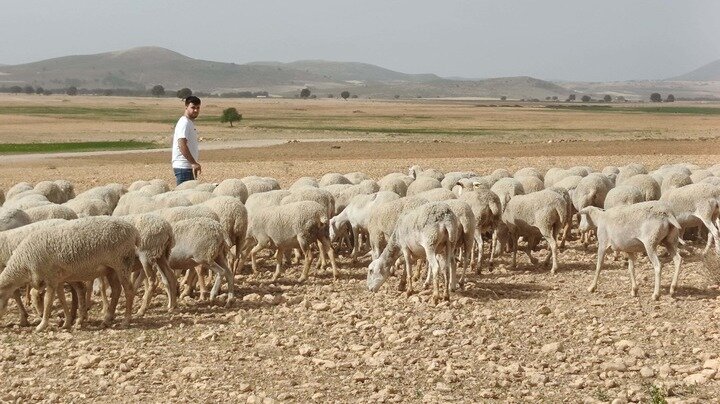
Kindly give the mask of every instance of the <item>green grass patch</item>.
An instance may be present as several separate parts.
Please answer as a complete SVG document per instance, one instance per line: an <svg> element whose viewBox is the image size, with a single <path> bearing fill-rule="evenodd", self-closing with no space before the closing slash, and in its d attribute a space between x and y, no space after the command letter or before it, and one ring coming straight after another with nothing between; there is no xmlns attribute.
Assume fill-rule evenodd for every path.
<svg viewBox="0 0 720 404"><path fill-rule="evenodd" d="M104 151L111 150L125 150L148 149L160 148L162 146L152 142L124 141L103 141L99 142L78 142L56 143L18 143L0 144L0 154L46 153L69 152Z"/></svg>

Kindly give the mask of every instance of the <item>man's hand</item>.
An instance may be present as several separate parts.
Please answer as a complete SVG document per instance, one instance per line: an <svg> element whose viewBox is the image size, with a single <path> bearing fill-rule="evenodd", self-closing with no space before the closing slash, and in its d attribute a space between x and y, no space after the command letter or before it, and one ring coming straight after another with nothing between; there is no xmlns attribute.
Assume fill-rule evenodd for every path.
<svg viewBox="0 0 720 404"><path fill-rule="evenodd" d="M193 172L193 176L196 180L197 179L202 169L200 164L196 163L192 163L191 166Z"/></svg>

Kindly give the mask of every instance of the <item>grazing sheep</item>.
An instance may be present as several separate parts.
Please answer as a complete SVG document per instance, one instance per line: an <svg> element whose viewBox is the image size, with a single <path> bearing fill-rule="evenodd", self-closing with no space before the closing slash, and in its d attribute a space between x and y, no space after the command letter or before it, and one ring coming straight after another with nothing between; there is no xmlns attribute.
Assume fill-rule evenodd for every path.
<svg viewBox="0 0 720 404"><path fill-rule="evenodd" d="M524 176L514 177L520 184L522 188L524 194L526 194L542 190L545 188L544 183L542 179L535 176L528 175Z"/></svg>
<svg viewBox="0 0 720 404"><path fill-rule="evenodd" d="M20 182L16 184L9 188L5 195L6 200L11 200L17 195L24 192L29 191L35 189L30 183L24 182Z"/></svg>
<svg viewBox="0 0 720 404"><path fill-rule="evenodd" d="M457 184L459 180L478 176L473 172L450 172L445 175L441 182L441 186L446 189L451 190Z"/></svg>
<svg viewBox="0 0 720 404"><path fill-rule="evenodd" d="M607 193L603 207L606 210L618 206L625 205L629 205L645 201L645 197L640 189L631 185L622 185L612 189Z"/></svg>
<svg viewBox="0 0 720 404"><path fill-rule="evenodd" d="M622 185L634 186L638 188L641 192L645 201L655 200L659 200L661 196L661 186L650 174L637 174L623 181Z"/></svg>
<svg viewBox="0 0 720 404"><path fill-rule="evenodd" d="M530 176L535 177L541 180L542 181L544 180L544 176L542 175L540 171L535 168L531 167L527 167L520 169L513 174L513 177L517 179L524 177Z"/></svg>
<svg viewBox="0 0 720 404"><path fill-rule="evenodd" d="M213 190L213 194L220 196L231 196L236 198L240 200L240 202L245 203L248 197L248 190L245 184L242 180L238 179L230 178L232 179L226 179L219 183L215 189Z"/></svg>
<svg viewBox="0 0 720 404"><path fill-rule="evenodd" d="M370 213L367 229L371 248L371 254L373 259L378 258L387 241L392 234L399 216L405 211L414 209L414 208L429 202L425 199L414 197L405 197L376 206Z"/></svg>
<svg viewBox="0 0 720 404"><path fill-rule="evenodd" d="M35 330L40 331L47 327L53 300L56 295L63 301L64 297L62 286L64 282L80 282L91 281L100 276L116 275L122 285L126 297L125 324L129 325L131 319L134 291L129 278L131 266L136 257L136 247L139 243L139 234L133 226L119 219L107 217L92 217L75 220L55 227L39 229L21 242L9 260L5 269L0 275L0 318L4 314L8 300L18 288L28 284L37 289L45 285L46 290L42 320ZM118 296L114 294L109 310L105 314L105 323L112 320ZM71 317L68 309L64 306L66 319Z"/></svg>
<svg viewBox="0 0 720 404"><path fill-rule="evenodd" d="M551 274L555 273L558 267L557 258L557 245L556 240L558 233L568 220L567 213L567 206L564 198L556 192L551 190L545 190L530 194L514 196L508 203L502 214L502 220L507 227L513 248L512 268L516 267L516 257L519 237L523 237L527 242L527 247L525 251L534 266L538 261L532 257L531 251L537 244L541 238L546 240L551 250L552 265Z"/></svg>
<svg viewBox="0 0 720 404"><path fill-rule="evenodd" d="M490 175L486 176L491 182L493 184L503 178L512 178L512 176L508 170L503 168L501 168L493 171Z"/></svg>
<svg viewBox="0 0 720 404"><path fill-rule="evenodd" d="M472 250L471 259L471 265L475 267L478 274L482 265L484 248L483 243L482 233L492 232L494 240L496 237L496 229L501 220L502 205L498 196L493 192L487 189L481 187L469 192L463 192L458 199L468 203L476 219L475 234L475 240L478 246L478 259L476 263L474 260L474 249ZM489 260L489 266L493 266L494 250L491 246L491 252Z"/></svg>
<svg viewBox="0 0 720 404"><path fill-rule="evenodd" d="M293 190L298 189L309 187L314 188L319 188L319 184L317 180L315 178L311 177L299 177L289 188L289 190Z"/></svg>
<svg viewBox="0 0 720 404"><path fill-rule="evenodd" d="M163 184L157 184L147 183L149 184L144 186L135 192L151 197L169 192Z"/></svg>
<svg viewBox="0 0 720 404"><path fill-rule="evenodd" d="M16 228L30 224L32 220L29 215L25 212L19 209L10 208L6 207L2 207L0 210L0 231L8 230Z"/></svg>
<svg viewBox="0 0 720 404"><path fill-rule="evenodd" d="M412 263L420 257L428 261L428 268L433 280L433 303L435 304L440 300L439 282L440 272L444 269L445 282L443 298L448 301L451 286L455 284L453 252L457 242L459 227L458 219L448 205L443 202L432 202L417 207L402 215L399 219L386 246L380 255L369 264L368 268L367 283L368 289L372 292L377 292L390 274L390 268L400 253L405 258L406 276L401 277L401 289L405 289L407 296L413 294L413 285Z"/></svg>
<svg viewBox="0 0 720 404"><path fill-rule="evenodd" d="M81 198L76 198L68 201L62 205L74 211L79 219L81 217L108 215L112 215L112 211L107 203L99 199Z"/></svg>
<svg viewBox="0 0 720 404"><path fill-rule="evenodd" d="M144 187L151 184L150 183L150 182L146 180L139 180L135 181L127 188L129 192L138 191Z"/></svg>
<svg viewBox="0 0 720 404"><path fill-rule="evenodd" d="M282 199L291 194L291 191L285 190L272 190L270 191L250 194L245 204L247 210L249 215L253 215L253 212L261 210L266 207L275 206L280 205Z"/></svg>
<svg viewBox="0 0 720 404"><path fill-rule="evenodd" d="M387 176L378 181L379 191L388 191L393 192L402 197L407 196L407 183L397 176Z"/></svg>
<svg viewBox="0 0 720 404"><path fill-rule="evenodd" d="M500 179L491 186L490 190L499 196L501 204L503 210L507 204L514 196L523 194L523 189L521 183L517 180L513 178L509 177L505 177Z"/></svg>
<svg viewBox="0 0 720 404"><path fill-rule="evenodd" d="M553 168L548 169L544 176L544 185L546 189L553 186L559 181L571 175L567 170L561 168L555 167L551 167Z"/></svg>
<svg viewBox="0 0 720 404"><path fill-rule="evenodd" d="M420 177L428 177L435 178L439 182L443 180L444 174L440 171L432 168L428 169L424 169L424 170L417 165L414 165L409 168L409 176L417 180Z"/></svg>
<svg viewBox="0 0 720 404"><path fill-rule="evenodd" d="M61 219L72 220L78 218L77 214L71 208L61 205L51 204L49 205L40 206L28 209L25 211L33 222L36 222L51 219Z"/></svg>
<svg viewBox="0 0 720 404"><path fill-rule="evenodd" d="M347 184L352 185L353 183L347 178L343 175L339 173L327 173L322 176L318 182L318 186L322 187L330 185L343 184Z"/></svg>
<svg viewBox="0 0 720 404"><path fill-rule="evenodd" d="M272 280L276 281L280 275L285 254L288 249L299 248L305 257L303 270L299 280L301 282L307 279L311 262L313 257L311 245L319 241L329 255L333 273L333 278L337 279L337 267L333 251L328 238L328 219L325 207L313 201L301 201L274 207L268 207L257 212L251 216L245 245L243 257L247 256L248 251L251 259L253 270L257 271L255 256L261 249L271 246L277 247L277 265Z"/></svg>
<svg viewBox="0 0 720 404"><path fill-rule="evenodd" d="M669 208L664 203L656 201L648 201L631 205L619 206L604 211L595 207L586 207L580 212L581 218L580 228L586 231L593 228L597 229L598 247L596 270L595 275L588 291L593 293L596 289L599 276L605 253L610 246L616 251L624 251L629 255L628 267L631 285L631 293L633 297L637 296L637 285L635 281L634 267L637 253L645 252L653 265L655 273L655 284L652 299L659 299L660 291L661 263L656 252L657 246L661 244L665 246L675 263L675 271L670 289L670 295L673 295L676 287L682 259L677 249L679 233L681 227Z"/></svg>
<svg viewBox="0 0 720 404"><path fill-rule="evenodd" d="M193 180L185 181L182 183L176 186L174 190L177 191L194 189L195 188L202 183L198 180Z"/></svg>
<svg viewBox="0 0 720 404"><path fill-rule="evenodd" d="M705 253L709 250L711 239L715 241L716 252L720 252L720 234L714 222L720 217L720 203L718 199L720 196L720 188L708 183L700 183L687 185L679 188L672 189L662 195L660 201L664 202L670 207L670 211L681 225L682 229L681 233L688 228L704 225L710 233L708 237L708 243L705 249Z"/></svg>
<svg viewBox="0 0 720 404"><path fill-rule="evenodd" d="M572 202L575 210L579 211L585 207L590 206L602 207L608 192L612 187L612 183L603 174L593 173L582 178L575 189L575 191L572 196Z"/></svg>
<svg viewBox="0 0 720 404"><path fill-rule="evenodd" d="M713 173L708 170L700 169L701 170L696 170L692 172L691 177L692 183L696 183L700 182L706 178L715 176L713 174Z"/></svg>
<svg viewBox="0 0 720 404"><path fill-rule="evenodd" d="M419 198L425 199L429 201L442 201L452 199L456 199L457 195L453 191L443 188L437 188L418 193L412 196Z"/></svg>
<svg viewBox="0 0 720 404"><path fill-rule="evenodd" d="M154 213L172 224L184 220L190 220L194 218L206 218L219 223L220 219L217 214L210 206L202 205L196 205L185 207L176 207L160 209L153 212ZM228 246L230 245L230 241L228 239Z"/></svg>
<svg viewBox="0 0 720 404"><path fill-rule="evenodd" d="M63 199L64 199L63 203L68 201L76 197L74 188L74 184L67 180L61 179L59 180L55 180L54 182L60 189L63 194Z"/></svg>
<svg viewBox="0 0 720 404"><path fill-rule="evenodd" d="M204 193L208 193L212 194L215 189L218 185L215 183L199 183L194 189L193 187L193 191L196 191Z"/></svg>
<svg viewBox="0 0 720 404"><path fill-rule="evenodd" d="M403 173L393 172L384 176L379 182L391 179L393 178L400 179L408 186L415 180L415 178L409 175Z"/></svg>
<svg viewBox="0 0 720 404"><path fill-rule="evenodd" d="M663 176L663 180L661 184L661 195L666 193L673 189L679 188L693 183L693 182L689 174L685 172L672 172Z"/></svg>
<svg viewBox="0 0 720 404"><path fill-rule="evenodd" d="M6 203L2 206L8 208L20 209L24 210L29 208L51 204L51 202L43 195L34 190L30 190L19 194L5 202Z"/></svg>
<svg viewBox="0 0 720 404"><path fill-rule="evenodd" d="M715 176L711 177L707 177L700 181L700 183L707 183L720 187L720 177L716 177Z"/></svg>
<svg viewBox="0 0 720 404"><path fill-rule="evenodd" d="M241 179L246 186L248 193L248 197L253 194L257 193L266 192L274 190L280 190L281 188L277 180L270 177L265 177L249 176Z"/></svg>
<svg viewBox="0 0 720 404"><path fill-rule="evenodd" d="M217 221L203 217L196 218L183 220L171 223L175 241L168 260L171 268L178 270L189 270L189 279L196 272L191 269L197 266L202 266L211 270L216 273L216 279L210 293L210 301L214 300L220 289L222 280L224 277L228 285L228 294L225 306L229 306L234 298L234 287L232 271L228 267L226 259L227 243L225 233L221 225ZM189 286L194 282L187 278L184 292L180 296L187 295Z"/></svg>
<svg viewBox="0 0 720 404"><path fill-rule="evenodd" d="M629 164L625 166L620 167L616 177L616 182L615 180L616 185L622 185L624 181L636 175L641 174L648 174L647 169L641 164Z"/></svg>
<svg viewBox="0 0 720 404"><path fill-rule="evenodd" d="M467 268L470 262L472 252L474 247L476 232L477 220L469 204L464 201L455 199L443 201L447 204L458 219L458 231L457 242L452 260L457 256L462 265L463 270L460 280L459 285L464 285L465 281ZM454 290L458 285L452 284L451 287Z"/></svg>
<svg viewBox="0 0 720 404"><path fill-rule="evenodd" d="M134 192L129 192L121 197L113 211L112 216L121 216L129 214L134 214L145 213L159 209L163 206L152 197L142 194L138 191L132 191Z"/></svg>
<svg viewBox="0 0 720 404"><path fill-rule="evenodd" d="M343 175L354 185L360 184L361 182L366 180L370 180L370 177L366 174L362 172L350 172Z"/></svg>
<svg viewBox="0 0 720 404"><path fill-rule="evenodd" d="M111 211L114 211L118 204L122 196L129 192L120 184L112 183L102 186L92 188L76 196L76 199L98 199L104 201L109 207Z"/></svg>
<svg viewBox="0 0 720 404"><path fill-rule="evenodd" d="M192 206L193 202L188 199L185 192L195 192L191 190L192 191L172 191L153 196L152 199L156 202L155 205L157 209L173 207L188 206ZM207 197L207 193L202 192L200 198L197 198L201 201L212 199Z"/></svg>
<svg viewBox="0 0 720 404"><path fill-rule="evenodd" d="M594 170L590 167L586 166L575 166L565 170L571 175L577 175L583 177L584 177L590 174Z"/></svg>
<svg viewBox="0 0 720 404"><path fill-rule="evenodd" d="M347 186L345 185L333 185L323 188L326 190L331 192L335 200L335 214L337 214L344 209L352 198L357 195L364 194L371 194L379 191L379 186L374 180L363 180L360 184Z"/></svg>
<svg viewBox="0 0 720 404"><path fill-rule="evenodd" d="M230 196L219 196L205 202L198 206L207 206L219 217L220 223L225 231L230 241L229 248L235 247L236 254L230 261L230 266L235 274L239 263L239 257L241 248L246 237L248 224L248 213L246 207L237 198Z"/></svg>
<svg viewBox="0 0 720 404"><path fill-rule="evenodd" d="M302 201L314 201L326 207L327 216L330 217L334 216L335 212L335 200L333 195L328 190L317 188L304 188L300 189L292 190L290 194L286 196L281 200L280 205L285 204Z"/></svg>

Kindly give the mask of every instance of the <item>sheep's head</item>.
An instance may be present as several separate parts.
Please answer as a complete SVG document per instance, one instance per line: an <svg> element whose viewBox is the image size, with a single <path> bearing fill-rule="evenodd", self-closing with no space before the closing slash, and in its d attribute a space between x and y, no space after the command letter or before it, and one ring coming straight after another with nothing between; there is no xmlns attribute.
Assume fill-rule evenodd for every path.
<svg viewBox="0 0 720 404"><path fill-rule="evenodd" d="M578 212L580 216L580 220L579 229L582 232L586 232L597 228L597 226L593 221L591 213L594 211L600 209L590 206L582 209Z"/></svg>
<svg viewBox="0 0 720 404"><path fill-rule="evenodd" d="M388 271L383 261L379 258L372 261L368 266L367 282L368 290L372 292L377 292L386 280L388 275Z"/></svg>

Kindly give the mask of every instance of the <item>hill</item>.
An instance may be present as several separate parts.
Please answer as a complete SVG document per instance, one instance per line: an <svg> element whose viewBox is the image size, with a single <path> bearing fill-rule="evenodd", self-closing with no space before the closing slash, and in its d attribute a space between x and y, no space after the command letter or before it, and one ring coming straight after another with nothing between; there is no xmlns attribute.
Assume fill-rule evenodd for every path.
<svg viewBox="0 0 720 404"><path fill-rule="evenodd" d="M667 79L673 81L720 81L720 59L716 60L716 61L709 63L694 70L688 73L675 77Z"/></svg>
<svg viewBox="0 0 720 404"><path fill-rule="evenodd" d="M365 63L307 60L288 63L272 62L257 62L245 64L226 63L195 59L170 50L158 47L139 47L126 50L89 55L67 56L19 65L9 65L0 67L0 85L29 85L47 88L63 88L71 86L92 89L117 89L122 88L144 90L159 84L170 90L188 87L197 92L267 91L273 95L294 96L305 86L319 97L334 96L345 90L362 97L384 98L403 97L482 97L541 98L549 96L567 97L569 90L553 83L528 77L499 78L482 80L460 79L445 79L433 74L408 74Z"/></svg>

